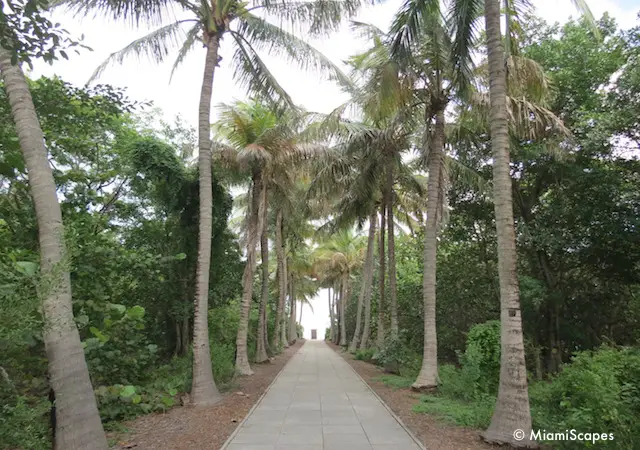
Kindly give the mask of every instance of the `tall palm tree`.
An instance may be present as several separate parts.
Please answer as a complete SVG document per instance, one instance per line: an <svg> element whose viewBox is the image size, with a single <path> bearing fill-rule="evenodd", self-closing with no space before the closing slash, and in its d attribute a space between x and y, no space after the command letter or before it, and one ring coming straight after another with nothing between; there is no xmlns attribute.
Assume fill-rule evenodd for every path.
<svg viewBox="0 0 640 450"><path fill-rule="evenodd" d="M29 175L29 183L36 213L40 251L40 269L43 283L39 293L42 297L42 310L45 321L43 336L48 360L50 381L56 400L56 421L55 448L75 450L106 450L108 446L100 418L78 330L73 317L71 286L68 263L65 259L64 229L53 176L43 135L26 79L19 65L12 65L10 52L0 46L0 72L9 101L21 148Z"/></svg>
<svg viewBox="0 0 640 450"><path fill-rule="evenodd" d="M480 16L483 1L488 61L490 108L490 132L493 157L493 181L498 253L498 268L500 284L501 334L501 365L498 398L490 426L483 435L485 440L493 443L508 444L518 447L537 447L535 441L531 440L531 417L528 392L517 270L517 259L513 213L512 182L510 171L508 110L507 95L506 59L500 26L501 14L501 0L455 0L452 4L452 19L455 23L456 37L454 63L459 66L469 66L476 19ZM573 0L575 4L592 18L583 0ZM514 438L514 429L523 429L525 438L521 441Z"/></svg>
<svg viewBox="0 0 640 450"><path fill-rule="evenodd" d="M216 156L220 162L249 177L251 186L247 195L248 203L245 240L246 256L247 260L243 277L243 292L237 342L236 371L244 376L253 374L248 361L247 344L248 329L254 278L256 266L256 252L257 244L263 234L265 223L267 205L269 180L273 174L282 169L298 151L295 140L295 126L291 117L284 116L279 120L273 110L258 102L245 103L237 102L234 106L221 105L220 119L215 128L221 139L215 142ZM267 353L263 343L261 351Z"/></svg>
<svg viewBox="0 0 640 450"><path fill-rule="evenodd" d="M392 60L396 60L401 70L412 73L414 78L421 81L419 89L413 88L418 98L424 106L424 136L422 144L422 154L427 163L428 172L427 201L427 219L425 230L423 289L424 313L424 331L423 360L421 370L413 386L414 389L431 389L436 387L438 383L436 317L436 262L439 218L441 214L443 193L443 167L445 136L445 110L449 102L450 87L445 87L445 83L450 77L452 70L450 63L451 43L443 21L439 1L426 1L406 0L401 10L397 13L391 26L390 37L391 44L389 54Z"/></svg>
<svg viewBox="0 0 640 450"><path fill-rule="evenodd" d="M363 281L357 307L356 325L353 337L349 346L349 352L356 352L361 341L362 312L365 308L365 317L368 317L370 313L370 299L372 290L374 257L374 251L376 234L377 216L377 211L373 211L369 218L369 227L367 243L367 247L363 271ZM364 341L368 340L368 329L369 321L365 318L366 330Z"/></svg>
<svg viewBox="0 0 640 450"><path fill-rule="evenodd" d="M340 286L339 303L339 346L347 346L345 314L346 304L349 298L351 283L351 277L355 270L362 266L364 259L364 242L361 236L357 235L351 227L338 232L322 242L319 247L315 252L315 260L320 273L329 274L339 281Z"/></svg>
<svg viewBox="0 0 640 450"><path fill-rule="evenodd" d="M287 347L283 334L285 328L284 321L284 313L287 291L287 279L285 259L285 243L283 235L284 224L283 223L283 212L282 208L277 208L276 215L276 220L275 241L277 262L278 300L276 311L275 328L272 343L273 348Z"/></svg>
<svg viewBox="0 0 640 450"><path fill-rule="evenodd" d="M268 188L268 182L265 178L263 182L262 194L264 198L260 201L264 203L262 223L263 221L263 229L260 237L261 263L262 274L261 279L261 295L258 324L255 363L261 363L268 360L267 314L269 294L269 250L268 227L269 220L267 204Z"/></svg>
<svg viewBox="0 0 640 450"><path fill-rule="evenodd" d="M319 287L317 280L314 275L313 270L312 251L305 242L300 242L293 246L290 255L289 273L290 277L290 302L291 308L289 338L291 343L297 339L297 325L296 314L298 300L301 306L317 294Z"/></svg>
<svg viewBox="0 0 640 450"><path fill-rule="evenodd" d="M232 106L221 105L220 110L220 119L215 127L221 139L215 142L216 160L232 169L238 174L244 173L250 178L251 188L247 195L248 205L245 240L247 261L243 281L243 293L237 343L236 372L245 375L252 375L247 355L247 336L256 263L256 248L267 222L268 199L271 189L280 199L282 190L294 190L294 180L287 173L295 173L298 166L322 151L324 146L309 144L302 138L300 131L304 129L302 118L297 111L276 111L265 103L257 101L247 102L237 102ZM293 274L291 270L287 270L290 279ZM267 307L263 301L262 314ZM262 345L264 352L263 357L266 353L266 345ZM263 252L269 250L265 245ZM295 302L291 305L295 310Z"/></svg>
<svg viewBox="0 0 640 450"><path fill-rule="evenodd" d="M344 17L354 15L360 6L360 0L320 0L273 2L262 0L247 2L236 0L224 0L212 3L201 0L61 0L57 2L79 13L87 14L93 10L118 20L130 20L134 25L144 21L154 25L163 22L169 6L177 7L190 16L162 26L149 34L134 41L118 52L113 53L95 72L93 78L97 76L112 62L121 62L128 56L145 56L161 63L177 47L178 53L173 70L181 64L197 42L201 42L206 50L202 86L199 105L198 136L200 191L200 215L194 325L194 350L192 400L195 405L205 405L217 403L221 399L212 376L207 320L210 264L211 258L212 200L210 113L214 74L220 60L220 48L223 37L230 34L235 50L232 57L235 79L251 92L277 104L293 106L291 99L274 78L256 51L261 49L273 53L283 55L303 68L313 68L330 71L339 81L344 76L330 61L302 39L258 15L275 16L283 24L305 27L310 35L322 35L336 29ZM248 362L243 370L247 372Z"/></svg>

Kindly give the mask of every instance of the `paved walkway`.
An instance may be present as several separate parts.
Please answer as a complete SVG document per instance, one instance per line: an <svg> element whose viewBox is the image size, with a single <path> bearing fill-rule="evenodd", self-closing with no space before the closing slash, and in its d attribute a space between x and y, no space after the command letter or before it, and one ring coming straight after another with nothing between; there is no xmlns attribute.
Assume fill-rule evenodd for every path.
<svg viewBox="0 0 640 450"><path fill-rule="evenodd" d="M262 400L239 429L229 444L222 450L421 450L412 438L354 372L346 362L322 341L307 341L288 363Z"/></svg>

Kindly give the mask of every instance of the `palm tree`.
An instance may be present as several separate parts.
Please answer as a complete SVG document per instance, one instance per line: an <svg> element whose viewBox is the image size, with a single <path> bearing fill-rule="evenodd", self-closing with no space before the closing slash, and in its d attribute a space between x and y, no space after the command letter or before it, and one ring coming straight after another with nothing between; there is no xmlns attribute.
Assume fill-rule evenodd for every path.
<svg viewBox="0 0 640 450"><path fill-rule="evenodd" d="M243 293L237 343L236 372L245 375L252 375L247 354L247 341L249 317L256 264L256 253L257 243L263 236L268 217L268 202L270 188L277 194L295 185L288 173L295 172L297 164L302 162L318 153L323 147L306 143L301 137L302 121L296 111L281 111L277 113L263 103L254 101L249 103L237 102L232 106L221 105L220 110L220 119L215 127L222 140L215 141L216 159L225 164L237 174L244 174L251 179L251 188L247 195L249 207L247 213L245 241L247 260L243 281ZM266 361L266 345L262 344L262 356ZM262 302L261 317L266 309L266 303ZM263 254L268 251L268 243L263 248ZM288 269L289 278L294 274ZM259 327L264 329L264 324Z"/></svg>
<svg viewBox="0 0 640 450"><path fill-rule="evenodd" d="M45 321L43 336L48 360L51 388L55 394L56 412L55 448L75 450L87 449L106 450L108 446L100 418L78 330L75 323L73 313L70 275L65 255L64 230L61 211L56 192L56 188L43 135L26 79L19 65L12 65L10 52L0 46L0 72L10 104L20 144L29 175L29 181L37 218L40 254L42 310Z"/></svg>
<svg viewBox="0 0 640 450"><path fill-rule="evenodd" d="M278 208L276 212L276 222L275 239L277 263L278 296L278 302L276 310L276 317L274 334L272 344L273 348L285 347L288 345L284 336L284 312L287 293L287 279L285 259L285 243L283 235L283 212L282 208Z"/></svg>
<svg viewBox="0 0 640 450"><path fill-rule="evenodd" d="M266 205L263 209L263 228L260 238L261 260L262 277L261 278L261 298L259 310L259 317L258 324L255 363L261 363L269 359L268 350L267 319L267 314L269 294L269 250L268 227L268 208L266 208L268 192L268 181L265 179L263 183L263 198L261 201Z"/></svg>
<svg viewBox="0 0 640 450"><path fill-rule="evenodd" d="M439 220L441 214L443 193L443 163L445 139L445 110L449 102L451 87L445 88L444 84L452 71L450 63L451 42L442 20L442 14L439 1L420 2L413 0L407 0L396 16L391 26L390 37L391 44L389 54L390 58L397 62L402 71L412 73L411 77L422 81L419 89L413 88L420 100L424 105L424 136L422 146L422 154L427 163L428 172L427 201L427 219L425 230L423 289L424 313L424 331L423 360L421 370L413 386L414 389L432 389L438 385L436 314L436 262Z"/></svg>
<svg viewBox="0 0 640 450"><path fill-rule="evenodd" d="M294 150L293 133L290 120L284 119L279 123L275 113L265 105L258 102L245 103L238 102L232 106L222 105L220 109L220 119L215 128L221 139L215 142L216 158L239 174L244 172L250 179L250 188L247 194L248 201L245 240L246 256L247 260L243 277L243 291L239 327L237 336L236 371L243 376L253 374L249 364L247 349L248 326L257 256L256 251L258 241L262 238L267 211L268 187L270 175L282 167L283 162L289 158ZM258 343L266 357L266 349L259 336ZM263 308L267 305L261 305L260 316L264 314ZM266 245L262 249L263 254L268 249ZM264 328L264 322L260 326Z"/></svg>
<svg viewBox="0 0 640 450"><path fill-rule="evenodd" d="M256 51L262 49L285 56L303 68L313 68L330 71L338 80L343 78L341 72L325 57L304 41L255 13L278 17L281 23L305 27L310 35L321 35L337 29L344 17L354 15L360 6L360 0L322 0L279 2L256 0L250 3L237 0L225 0L213 3L201 0L122 0L60 0L57 4L65 4L69 9L86 14L94 10L118 20L130 20L137 26L142 20L154 25L163 21L168 6L176 6L191 16L163 26L114 53L97 69L92 78L97 76L112 62L122 62L127 56L146 56L157 62L164 61L174 48L179 48L172 72L181 64L197 42L201 42L206 49L203 79L199 105L198 137L200 190L200 215L194 326L194 349L192 401L195 405L207 405L216 403L221 399L212 376L207 320L210 264L211 260L212 198L210 117L213 80L220 59L219 52L223 37L229 34L235 47L232 60L236 80L250 91L274 103L293 106L291 99L274 78Z"/></svg>
<svg viewBox="0 0 640 450"><path fill-rule="evenodd" d="M359 268L362 264L364 259L363 244L362 236L356 235L351 227L340 231L321 243L319 248L315 251L315 260L320 273L328 274L338 281L340 287L338 304L339 316L339 346L347 346L345 314L346 304L349 298L351 281L351 276L355 270Z"/></svg>
<svg viewBox="0 0 640 450"><path fill-rule="evenodd" d="M363 276L363 282L357 306L356 327L349 348L349 352L356 352L361 341L360 337L362 313L364 307L365 319L365 329L363 341L365 342L365 347L368 339L369 329L370 302L373 278L374 252L376 234L377 216L377 211L373 211L369 218L369 229L368 234L366 255L364 263Z"/></svg>
<svg viewBox="0 0 640 450"><path fill-rule="evenodd" d="M308 306L314 314L314 309L311 300L317 291L317 286L314 291L312 295L307 288L306 283L302 288L302 292L298 293L302 295L297 298L300 303L300 311L299 316L298 323L302 324L302 314L304 305L308 305Z"/></svg>
<svg viewBox="0 0 640 450"><path fill-rule="evenodd" d="M495 212L498 250L501 314L501 366L498 397L491 423L483 436L488 442L512 445L518 447L537 447L535 441L531 440L531 416L530 412L517 271L517 259L513 213L512 180L510 173L509 134L506 67L507 63L500 26L501 12L500 0L484 0L484 13L488 62L490 106L490 130L493 166L494 206ZM480 16L481 0L455 0L452 5L452 19L455 23L456 36L454 64L469 67L475 21ZM525 438L519 441L514 438L513 429L523 429ZM583 0L573 0L576 5L592 18ZM507 22L508 39L510 44L510 18ZM507 12L511 11L507 2Z"/></svg>
<svg viewBox="0 0 640 450"><path fill-rule="evenodd" d="M290 255L289 273L290 279L290 302L291 308L289 338L290 342L295 342L297 335L297 323L296 318L297 302L300 301L301 307L317 294L319 287L317 280L314 275L313 270L312 252L308 245L304 242L300 242L292 248Z"/></svg>

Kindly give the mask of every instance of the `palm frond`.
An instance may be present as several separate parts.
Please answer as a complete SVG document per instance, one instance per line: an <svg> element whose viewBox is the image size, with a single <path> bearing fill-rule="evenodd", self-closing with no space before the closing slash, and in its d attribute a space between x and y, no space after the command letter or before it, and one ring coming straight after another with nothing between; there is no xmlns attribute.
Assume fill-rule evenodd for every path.
<svg viewBox="0 0 640 450"><path fill-rule="evenodd" d="M249 45L256 49L265 50L271 55L283 56L289 61L294 63L304 70L313 70L320 74L328 74L330 80L336 81L340 86L349 87L352 81L343 73L341 69L328 58L308 43L283 29L263 19L251 14L246 14L243 19L237 31ZM325 3L317 1L314 3Z"/></svg>
<svg viewBox="0 0 640 450"><path fill-rule="evenodd" d="M260 9L270 15L278 18L281 26L299 30L312 37L327 36L330 32L338 30L344 19L349 18L356 14L363 2L359 0L337 0L285 1L278 1L262 0L254 9Z"/></svg>
<svg viewBox="0 0 640 450"><path fill-rule="evenodd" d="M173 78L174 73L179 66L183 63L186 58L188 54L193 48L195 44L199 39L199 34L201 30L201 25L198 21L186 34L186 38L183 44L179 50L175 61L172 67L170 75L170 83Z"/></svg>
<svg viewBox="0 0 640 450"><path fill-rule="evenodd" d="M466 187L482 193L486 195L491 195L491 182L482 177L482 175L470 167L464 164L458 160L449 156L445 156L444 161L444 167L452 182L457 182Z"/></svg>
<svg viewBox="0 0 640 450"><path fill-rule="evenodd" d="M234 77L239 84L260 98L271 103L275 106L282 108L286 105L294 107L294 103L290 96L278 82L249 42L239 32L231 31L230 33L234 39L236 44L236 49L233 56L233 60L235 68L234 73Z"/></svg>
<svg viewBox="0 0 640 450"><path fill-rule="evenodd" d="M454 35L453 45L451 54L453 62L454 74L453 82L458 92L463 95L468 92L468 87L473 77L473 68L472 53L477 41L480 29L479 24L479 20L482 16L484 4L484 0L452 0L448 21L449 21L449 27Z"/></svg>
<svg viewBox="0 0 640 450"><path fill-rule="evenodd" d="M143 37L135 40L119 51L113 53L97 68L91 76L88 83L90 83L98 78L110 64L117 63L122 64L125 58L133 56L150 58L154 63L159 63L163 62L169 53L179 45L179 37L184 33L182 28L184 24L194 22L194 20L181 20L157 29Z"/></svg>
<svg viewBox="0 0 640 450"><path fill-rule="evenodd" d="M582 14L591 30L598 39L602 37L596 21L586 1L587 0L571 0L577 10Z"/></svg>
<svg viewBox="0 0 640 450"><path fill-rule="evenodd" d="M385 32L381 29L372 24L354 20L350 21L350 28L354 33L357 37L366 39L371 40L377 38L381 40L386 36Z"/></svg>
<svg viewBox="0 0 640 450"><path fill-rule="evenodd" d="M197 5L188 0L55 0L51 6L60 7L76 15L87 16L93 11L94 17L101 16L110 19L120 21L125 20L137 28L142 22L152 26L158 26L163 23L168 19L175 17L174 13L170 10L174 6L178 6L185 10L198 11Z"/></svg>
<svg viewBox="0 0 640 450"><path fill-rule="evenodd" d="M406 61L412 53L412 46L414 49L424 35L426 28L427 22L435 22L431 19L436 16L438 21L441 19L440 0L406 0L399 10L396 14L390 28L390 36L391 40L390 53L393 58L399 58Z"/></svg>

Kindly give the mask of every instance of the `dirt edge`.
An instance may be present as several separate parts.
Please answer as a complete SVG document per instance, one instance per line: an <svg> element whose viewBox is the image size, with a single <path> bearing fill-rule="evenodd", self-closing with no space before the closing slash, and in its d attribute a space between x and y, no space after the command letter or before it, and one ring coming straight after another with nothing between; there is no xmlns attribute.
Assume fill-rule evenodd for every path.
<svg viewBox="0 0 640 450"><path fill-rule="evenodd" d="M275 380L291 357L297 353L304 343L305 339L299 339L296 343L274 358L271 363L261 364L253 364L254 375L238 378L234 389L224 394L223 399L219 404L207 408L175 407L165 413L159 413L142 416L123 424L130 431L126 434L118 433L109 433L108 437L119 440L112 450L134 449L139 450L175 450L222 449L228 439L232 436L251 410L257 405L268 388Z"/></svg>

